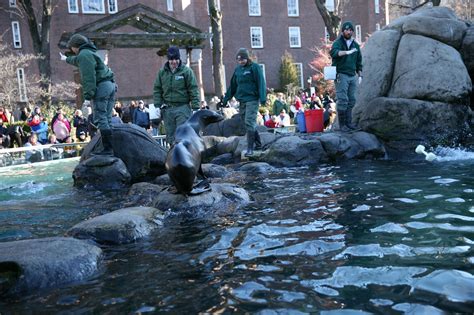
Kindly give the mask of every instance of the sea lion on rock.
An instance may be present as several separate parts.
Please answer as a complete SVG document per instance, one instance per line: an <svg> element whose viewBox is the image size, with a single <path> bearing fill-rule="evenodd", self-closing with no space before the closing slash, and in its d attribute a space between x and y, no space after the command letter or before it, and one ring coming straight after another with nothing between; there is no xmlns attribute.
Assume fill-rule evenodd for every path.
<svg viewBox="0 0 474 315"><path fill-rule="evenodd" d="M211 110L199 110L192 115L188 120L176 129L175 140L167 155L165 164L168 175L179 193L186 194L197 194L206 190L193 191L193 187L196 176L198 173L205 179L201 166L202 153L205 151L205 145L203 140L200 136L200 132L208 125L223 120L223 116Z"/></svg>

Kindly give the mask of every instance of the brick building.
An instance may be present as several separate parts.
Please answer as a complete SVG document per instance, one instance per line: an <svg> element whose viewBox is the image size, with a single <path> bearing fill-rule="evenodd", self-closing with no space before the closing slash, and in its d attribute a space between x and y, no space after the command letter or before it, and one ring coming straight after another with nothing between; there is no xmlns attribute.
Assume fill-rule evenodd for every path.
<svg viewBox="0 0 474 315"><path fill-rule="evenodd" d="M314 57L313 48L319 45L325 37L325 26L313 0L222 0L217 1L222 13L224 49L223 55L227 85L235 67L235 54L239 47L247 47L263 67L268 87L277 88L279 84L279 70L281 63L281 57L287 50L293 57L300 74L301 86L305 85L306 80L313 72L308 65ZM52 82L73 81L73 68L59 60L60 42L65 33L73 33L79 29L99 29L97 21L103 21L102 30L107 28L108 19L138 4L142 5L146 21L146 14L155 15L163 14L162 18L154 22L154 27L162 28L168 33L178 20L184 27L195 28L208 37L195 47L195 55L189 54L191 64L202 79L202 91L207 95L212 95L214 91L212 73L212 55L209 36L210 28L207 0L61 0L52 2L56 4L52 17L50 40L52 73ZM108 63L115 73L119 87L118 98L151 98L154 79L158 70L166 60L156 54L159 47L125 48L104 39L104 47L98 47L107 51ZM343 20L350 19L356 26L356 34L359 40L364 40L366 36L385 24L385 0L348 0L341 13ZM3 42L24 53L34 52L26 21L16 13L18 9L15 0L0 0L0 30L3 35ZM111 29L106 37L110 38L114 33L147 34L146 25L140 29L125 23L134 17L130 16L121 21L123 26ZM37 68L35 64L24 70L23 76L27 79L30 73L37 73ZM334 0L325 2L328 8L334 5ZM172 20L168 23L167 16Z"/></svg>

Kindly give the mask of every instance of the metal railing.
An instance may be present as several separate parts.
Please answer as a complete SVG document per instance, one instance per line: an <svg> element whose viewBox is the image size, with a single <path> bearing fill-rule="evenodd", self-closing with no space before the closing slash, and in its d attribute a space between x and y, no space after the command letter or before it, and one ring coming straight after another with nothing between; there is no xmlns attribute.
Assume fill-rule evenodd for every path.
<svg viewBox="0 0 474 315"><path fill-rule="evenodd" d="M83 148L90 142L75 142L71 143L51 144L4 149L0 149L0 167L45 161L57 160L69 158L78 157L81 155ZM165 148L169 148L169 146L166 142L166 136L162 135L152 137L157 141L159 145Z"/></svg>

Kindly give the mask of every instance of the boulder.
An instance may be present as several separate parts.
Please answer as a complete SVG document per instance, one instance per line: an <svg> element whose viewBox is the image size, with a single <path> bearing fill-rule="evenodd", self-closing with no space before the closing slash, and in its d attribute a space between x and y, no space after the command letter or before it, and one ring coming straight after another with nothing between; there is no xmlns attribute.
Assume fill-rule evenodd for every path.
<svg viewBox="0 0 474 315"><path fill-rule="evenodd" d="M16 295L24 292L60 286L75 282L82 281L94 275L97 271L102 255L102 250L98 247L88 242L72 238L58 237L51 237L49 238L24 240L0 243L0 294Z"/></svg>
<svg viewBox="0 0 474 315"><path fill-rule="evenodd" d="M246 204L251 200L247 192L242 188L234 184L222 183L210 183L211 190L195 196L185 196L181 194L175 194L171 193L167 190L162 191L155 197L153 205L154 207L165 210L170 210L174 212L188 211L192 211L204 209L207 211L220 212L225 212L232 211L237 208Z"/></svg>
<svg viewBox="0 0 474 315"><path fill-rule="evenodd" d="M401 98L442 102L447 103L466 104L472 89L472 84L469 75L459 52L452 47L430 38L418 35L405 34L401 39L399 45L393 73L393 79L391 89L387 96L394 98Z"/></svg>
<svg viewBox="0 0 474 315"><path fill-rule="evenodd" d="M113 124L113 142L114 155L125 163L127 169L131 176L131 182L135 182L152 179L158 176L166 173L165 164L167 150L158 144L158 142L149 135L144 129L132 124ZM80 161L81 164L90 157L92 153L101 148L100 135L98 133L85 148Z"/></svg>
<svg viewBox="0 0 474 315"><path fill-rule="evenodd" d="M125 244L135 242L149 235L155 229L163 225L163 221L164 217L163 212L158 209L150 207L130 207L117 210L82 222L74 226L68 230L67 234L73 237L83 239L91 239L102 244Z"/></svg>
<svg viewBox="0 0 474 315"><path fill-rule="evenodd" d="M464 22L459 20L451 9L444 7L434 7L418 10L410 15L398 19L380 31L371 36L363 49L364 79L359 89L357 101L352 113L353 119L363 131L372 133L384 141L393 151L413 150L413 145L422 142L430 146L451 144L455 145L470 143L468 135L472 133L472 114L470 106L472 95L472 52L474 45L474 30Z"/></svg>
<svg viewBox="0 0 474 315"><path fill-rule="evenodd" d="M93 156L79 163L75 168L72 175L75 187L91 187L95 189L119 189L128 186L131 180L131 176L126 166L121 159L110 156Z"/></svg>
<svg viewBox="0 0 474 315"><path fill-rule="evenodd" d="M295 135L290 136L285 136L278 139L270 146L268 150L264 151L258 159L260 161L266 162L272 165L286 167L311 165L318 164L321 162L328 161L328 157L320 141L316 138L309 140L305 140Z"/></svg>

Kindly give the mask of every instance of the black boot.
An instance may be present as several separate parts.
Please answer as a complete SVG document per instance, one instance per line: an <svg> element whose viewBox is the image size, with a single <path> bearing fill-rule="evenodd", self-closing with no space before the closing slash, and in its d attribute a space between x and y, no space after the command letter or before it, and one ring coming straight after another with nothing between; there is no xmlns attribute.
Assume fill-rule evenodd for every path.
<svg viewBox="0 0 474 315"><path fill-rule="evenodd" d="M352 131L348 128L347 123L347 112L348 111L344 110L337 109L338 127L336 130L337 131L347 132Z"/></svg>
<svg viewBox="0 0 474 315"><path fill-rule="evenodd" d="M254 135L255 141L255 150L262 150L262 146L261 139L257 130L255 130L255 137Z"/></svg>
<svg viewBox="0 0 474 315"><path fill-rule="evenodd" d="M113 156L114 155L112 143L112 130L110 129L100 129L101 139L103 149L98 152L92 154L95 155L109 155Z"/></svg>
<svg viewBox="0 0 474 315"><path fill-rule="evenodd" d="M247 157L253 156L253 150L255 139L255 132L251 131L247 131L247 151L245 154L246 158Z"/></svg>
<svg viewBox="0 0 474 315"><path fill-rule="evenodd" d="M356 126L356 125L352 123L352 109L347 109L346 112L346 126L352 131L357 131L361 129Z"/></svg>

